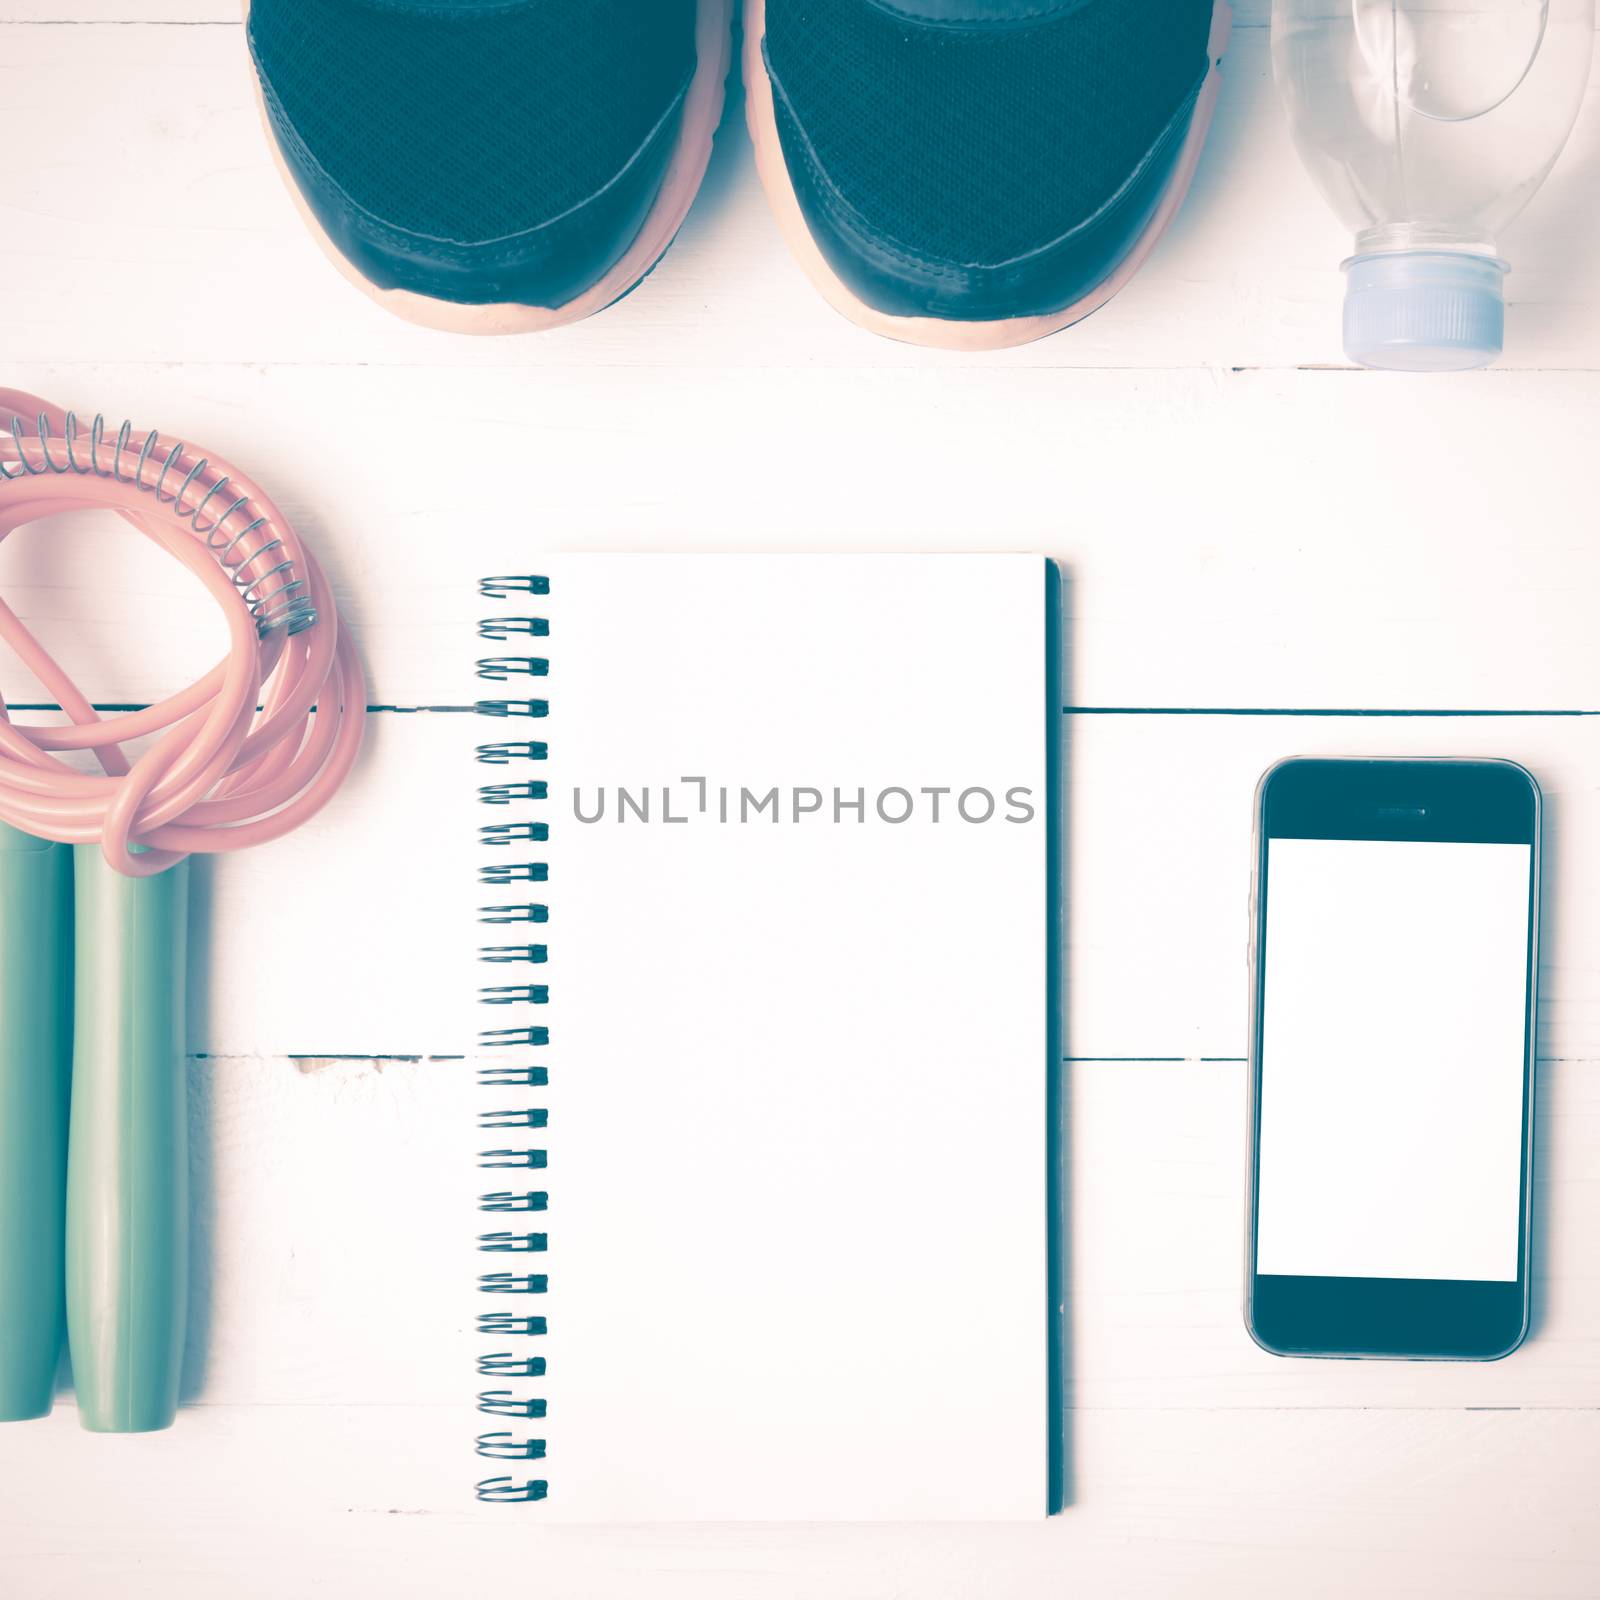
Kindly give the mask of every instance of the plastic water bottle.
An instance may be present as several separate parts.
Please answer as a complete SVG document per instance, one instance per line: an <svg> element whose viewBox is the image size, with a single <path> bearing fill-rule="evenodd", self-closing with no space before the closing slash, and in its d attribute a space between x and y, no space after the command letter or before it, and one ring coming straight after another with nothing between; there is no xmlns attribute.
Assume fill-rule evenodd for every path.
<svg viewBox="0 0 1600 1600"><path fill-rule="evenodd" d="M1503 345L1503 277L1509 265L1499 254L1498 238L1542 183L1566 142L1587 86L1594 37L1596 0L1272 0L1272 56L1299 153L1324 196L1355 234L1355 252L1347 261L1343 329L1345 353L1364 366L1414 371L1460 370L1486 365Z"/></svg>

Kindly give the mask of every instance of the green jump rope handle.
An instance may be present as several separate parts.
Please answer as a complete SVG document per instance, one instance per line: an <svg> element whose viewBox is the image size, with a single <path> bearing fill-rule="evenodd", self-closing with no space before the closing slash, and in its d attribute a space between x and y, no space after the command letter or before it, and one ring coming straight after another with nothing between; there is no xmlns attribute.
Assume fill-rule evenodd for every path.
<svg viewBox="0 0 1600 1600"><path fill-rule="evenodd" d="M69 846L49 843L0 822L0 1422L39 1417L50 1412L64 1326L64 1232L72 1007L72 859Z"/></svg>
<svg viewBox="0 0 1600 1600"><path fill-rule="evenodd" d="M68 1339L81 1424L97 1432L145 1432L170 1426L176 1411L187 1303L187 1154L185 988L188 862L149 878L125 878L107 865L97 845L75 850L76 994L66 1212L66 1287Z"/></svg>

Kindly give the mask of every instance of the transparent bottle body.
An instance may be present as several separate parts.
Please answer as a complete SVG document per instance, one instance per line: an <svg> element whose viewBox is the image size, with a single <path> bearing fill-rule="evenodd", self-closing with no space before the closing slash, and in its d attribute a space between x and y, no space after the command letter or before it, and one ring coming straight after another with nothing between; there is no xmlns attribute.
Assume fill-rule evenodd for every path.
<svg viewBox="0 0 1600 1600"><path fill-rule="evenodd" d="M1531 199L1561 152L1583 100L1594 42L1595 0L1272 0L1273 65L1301 158L1325 197L1353 234L1354 254L1345 262L1344 343L1348 356L1366 366L1415 371L1465 370L1497 357L1505 334L1500 234Z"/></svg>
<svg viewBox="0 0 1600 1600"><path fill-rule="evenodd" d="M1274 68L1300 155L1321 191L1354 235L1357 252L1415 248L1463 249L1496 254L1501 232L1521 211L1547 175L1568 138L1586 89L1594 40L1595 0L1274 0L1271 31Z"/></svg>

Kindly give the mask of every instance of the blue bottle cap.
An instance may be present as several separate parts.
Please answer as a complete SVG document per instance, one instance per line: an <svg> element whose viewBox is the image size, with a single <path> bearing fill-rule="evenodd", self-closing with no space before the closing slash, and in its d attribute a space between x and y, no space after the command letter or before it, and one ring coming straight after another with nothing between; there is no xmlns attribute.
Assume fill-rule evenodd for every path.
<svg viewBox="0 0 1600 1600"><path fill-rule="evenodd" d="M1400 250L1357 255L1344 262L1347 281L1343 317L1344 350L1351 359L1369 368L1417 372L1458 371L1486 366L1502 352L1504 332L1503 279L1508 263L1496 257L1463 251L1437 250Z"/></svg>

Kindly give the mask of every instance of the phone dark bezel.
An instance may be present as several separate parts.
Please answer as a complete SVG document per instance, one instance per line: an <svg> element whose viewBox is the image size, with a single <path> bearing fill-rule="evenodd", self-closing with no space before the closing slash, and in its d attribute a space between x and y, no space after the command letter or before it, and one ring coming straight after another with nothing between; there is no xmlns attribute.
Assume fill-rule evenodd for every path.
<svg viewBox="0 0 1600 1600"><path fill-rule="evenodd" d="M1533 776L1513 762L1494 760L1373 760L1293 758L1268 769L1258 788L1252 902L1249 1160L1245 1321L1252 1338L1271 1354L1363 1358L1494 1360L1511 1353L1527 1335L1529 1300L1535 1029L1537 998L1541 796ZM1273 837L1526 843L1531 846L1518 1271L1515 1283L1422 1279L1298 1277L1256 1274L1257 1190L1262 1068L1263 956L1267 898L1267 843Z"/></svg>

